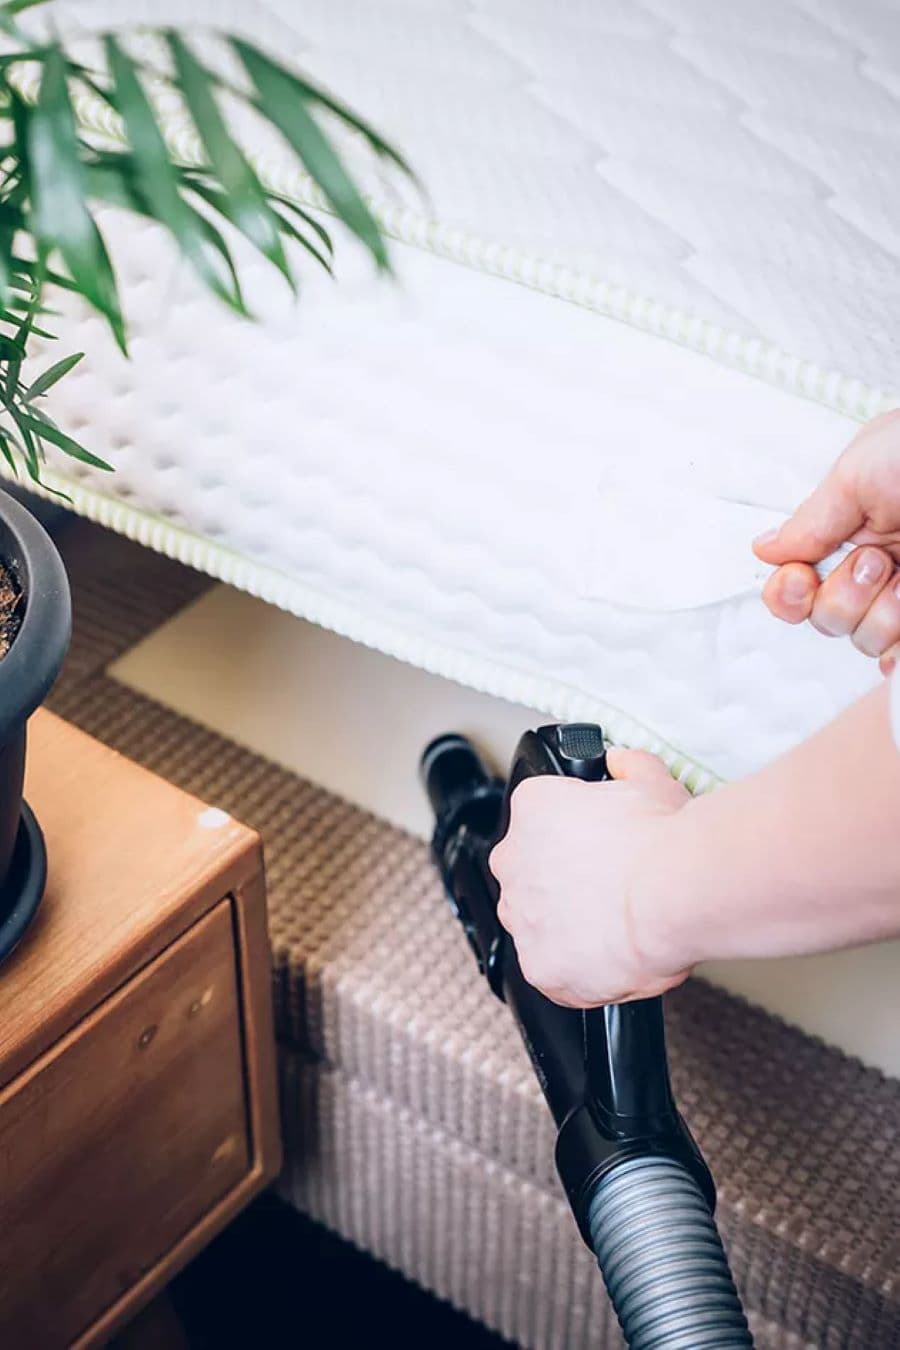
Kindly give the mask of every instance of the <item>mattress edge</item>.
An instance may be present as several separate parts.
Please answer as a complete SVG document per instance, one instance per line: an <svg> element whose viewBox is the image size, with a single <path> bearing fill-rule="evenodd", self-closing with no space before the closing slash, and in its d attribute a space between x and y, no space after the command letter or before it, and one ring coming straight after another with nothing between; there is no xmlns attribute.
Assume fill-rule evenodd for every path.
<svg viewBox="0 0 900 1350"><path fill-rule="evenodd" d="M494 697L540 709L559 720L600 722L610 742L651 751L664 761L672 774L695 794L710 791L722 782L718 775L618 707L562 681L524 671L422 635L395 622L382 620L366 613L351 602L327 595L306 583L189 529L48 470L44 470L42 484L29 484L29 489L45 500L59 503L61 496L74 513L301 618L403 662ZM0 480L15 481L7 465L0 467Z"/></svg>

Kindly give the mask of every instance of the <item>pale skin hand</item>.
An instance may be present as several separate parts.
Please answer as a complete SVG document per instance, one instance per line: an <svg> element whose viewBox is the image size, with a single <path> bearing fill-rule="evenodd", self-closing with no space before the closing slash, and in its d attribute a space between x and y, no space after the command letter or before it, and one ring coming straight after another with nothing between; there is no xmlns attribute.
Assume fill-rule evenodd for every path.
<svg viewBox="0 0 900 1350"><path fill-rule="evenodd" d="M698 961L810 953L900 935L900 758L889 724L888 689L886 683L853 705L817 734L760 772L695 800L671 779L661 762L635 751L610 751L609 762L618 782L591 784L553 777L525 780L514 793L510 832L492 853L491 866L502 887L499 917L513 937L526 978L559 1004L584 1007L654 995L680 984Z"/></svg>
<svg viewBox="0 0 900 1350"><path fill-rule="evenodd" d="M860 431L816 490L777 533L761 536L753 545L759 559L777 566L762 595L773 615L793 625L808 620L822 635L849 638L866 655L879 658L885 675L894 667L900 647L900 576L895 569L900 560L900 412L891 412L874 420ZM849 557L821 584L811 564L820 561L847 539L865 545Z"/></svg>
<svg viewBox="0 0 900 1350"><path fill-rule="evenodd" d="M754 776L696 800L671 779L661 761L637 751L611 751L607 761L616 782L596 785L555 778L525 780L513 795L510 831L493 852L490 865L502 888L498 916L513 938L526 977L556 1002L580 1008L658 994L682 982L697 962L715 958L777 956L825 950L900 935L900 758L891 731L886 687L860 700L815 736ZM774 614L794 624L808 620L828 635L845 635L889 671L900 648L900 598L892 568L900 559L900 414L889 414L862 430L817 491L773 539L756 541L757 555L778 567L763 597ZM821 584L811 566L849 537L868 545Z"/></svg>
<svg viewBox="0 0 900 1350"><path fill-rule="evenodd" d="M513 937L525 978L558 1003L582 1007L662 993L687 977L688 967L673 969L668 958L654 965L642 950L629 903L629 870L635 855L655 848L660 824L692 800L657 757L642 752L610 749L606 762L617 782L594 785L574 779L524 779L512 796L510 830L492 852L490 866L503 891L497 915Z"/></svg>

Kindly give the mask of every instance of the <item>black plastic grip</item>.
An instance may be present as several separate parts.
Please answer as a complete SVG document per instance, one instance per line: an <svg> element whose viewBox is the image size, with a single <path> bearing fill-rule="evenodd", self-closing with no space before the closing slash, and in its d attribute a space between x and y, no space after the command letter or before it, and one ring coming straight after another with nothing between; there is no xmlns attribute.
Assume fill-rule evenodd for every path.
<svg viewBox="0 0 900 1350"><path fill-rule="evenodd" d="M432 849L452 905L491 988L512 1011L558 1129L556 1164L584 1239L590 1247L589 1207L598 1181L632 1157L660 1156L677 1160L691 1173L712 1212L716 1195L710 1174L674 1103L669 1082L661 1000L651 999L581 1012L554 1004L524 979L513 944L495 916L499 890L488 864L492 846L507 833L511 794L526 777L553 775L598 782L609 779L603 733L595 724L546 725L521 737L507 786L489 772L469 742L461 736L444 736L429 746L422 759L422 775L436 818ZM603 857L597 856L597 893L603 895Z"/></svg>
<svg viewBox="0 0 900 1350"><path fill-rule="evenodd" d="M662 1003L659 997L584 1011L585 1069L592 1106L613 1129L663 1128L675 1109L668 1071ZM600 727L587 722L544 726L523 736L517 751L508 788L509 797L524 778L539 775L573 777L592 782L609 781L604 738ZM598 864L598 890L602 888L602 858ZM507 803L503 825L507 825L510 810Z"/></svg>
<svg viewBox="0 0 900 1350"><path fill-rule="evenodd" d="M603 781L609 778L604 740L601 729L595 724L572 723L547 725L524 733L519 742L514 757L500 819L497 839L505 837L509 827L512 796L519 784L527 778L541 776L556 776L575 777L587 781Z"/></svg>

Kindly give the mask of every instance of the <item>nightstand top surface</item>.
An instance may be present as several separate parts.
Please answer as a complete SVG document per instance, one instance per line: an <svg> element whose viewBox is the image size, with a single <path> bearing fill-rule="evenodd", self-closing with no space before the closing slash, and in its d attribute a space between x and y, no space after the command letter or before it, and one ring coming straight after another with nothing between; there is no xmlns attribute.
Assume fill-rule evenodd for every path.
<svg viewBox="0 0 900 1350"><path fill-rule="evenodd" d="M154 775L51 714L41 710L30 723L25 793L46 837L49 864L47 888L39 913L18 949L0 967L0 1084L5 1083L221 898L245 884L261 867L256 833Z"/></svg>

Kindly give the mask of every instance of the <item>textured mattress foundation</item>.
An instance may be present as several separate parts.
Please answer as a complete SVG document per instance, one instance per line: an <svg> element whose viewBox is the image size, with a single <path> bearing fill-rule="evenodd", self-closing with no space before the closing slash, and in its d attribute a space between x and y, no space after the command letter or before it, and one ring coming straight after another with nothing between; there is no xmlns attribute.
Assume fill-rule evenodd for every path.
<svg viewBox="0 0 900 1350"><path fill-rule="evenodd" d="M202 577L100 532L76 526L66 543L76 602L76 628L69 665L52 698L53 708L102 740L261 829L266 846L287 1152L283 1189L296 1205L526 1347L598 1350L619 1344L598 1278L570 1219L553 1172L551 1124L511 1021L482 984L443 900L424 845L410 836L122 686L105 673L108 663L203 589ZM719 1220L761 1346L900 1347L900 1085L699 980L669 999L670 1046L676 1094L719 1182Z"/></svg>

